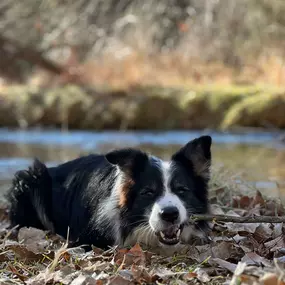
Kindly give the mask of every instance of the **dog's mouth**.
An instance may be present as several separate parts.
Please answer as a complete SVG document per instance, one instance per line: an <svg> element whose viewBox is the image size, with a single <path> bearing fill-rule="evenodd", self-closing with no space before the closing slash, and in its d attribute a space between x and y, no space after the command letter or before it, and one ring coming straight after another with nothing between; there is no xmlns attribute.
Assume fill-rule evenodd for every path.
<svg viewBox="0 0 285 285"><path fill-rule="evenodd" d="M160 242L167 245L174 245L179 243L180 241L180 237L183 229L183 225L175 225L177 226L172 226L170 227L165 230L156 232L156 236L157 235Z"/></svg>

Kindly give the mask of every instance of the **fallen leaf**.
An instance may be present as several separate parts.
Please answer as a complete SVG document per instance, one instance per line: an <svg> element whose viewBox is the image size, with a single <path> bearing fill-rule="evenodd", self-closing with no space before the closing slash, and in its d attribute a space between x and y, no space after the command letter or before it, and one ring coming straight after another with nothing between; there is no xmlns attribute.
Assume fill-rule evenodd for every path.
<svg viewBox="0 0 285 285"><path fill-rule="evenodd" d="M254 207L257 205L264 205L265 203L264 199L261 192L258 190L256 193L255 197L253 198L252 205Z"/></svg>
<svg viewBox="0 0 285 285"><path fill-rule="evenodd" d="M108 274L104 272L100 272L95 278L95 280L101 281L105 284L106 283L105 280L106 280L110 277L109 276Z"/></svg>
<svg viewBox="0 0 285 285"><path fill-rule="evenodd" d="M13 244L15 245L10 245L6 246L6 249L9 249L13 251L18 259L22 260L37 261L41 260L43 257L43 255L41 254L34 253L34 252L29 250L25 245L17 244Z"/></svg>
<svg viewBox="0 0 285 285"><path fill-rule="evenodd" d="M148 284L156 281L158 278L154 276L151 276L144 267L139 267L135 265L134 264L131 268L132 273L135 280L136 281L140 283L146 282Z"/></svg>
<svg viewBox="0 0 285 285"><path fill-rule="evenodd" d="M282 230L283 228L283 223L277 223L279 224L274 224L272 238L274 239L281 236L283 232Z"/></svg>
<svg viewBox="0 0 285 285"><path fill-rule="evenodd" d="M35 228L29 227L31 228L24 227L19 230L18 237L18 241L22 244L26 245L27 249L35 253L41 253L45 251L45 250L49 244L49 242L46 238L46 233L43 231Z"/></svg>
<svg viewBox="0 0 285 285"><path fill-rule="evenodd" d="M119 250L117 254L115 254L114 258L114 262L121 267L122 270L125 266L129 266L133 264L145 266L147 262L146 254L143 251L139 244L137 244L129 250L123 249Z"/></svg>
<svg viewBox="0 0 285 285"><path fill-rule="evenodd" d="M230 210L225 214L229 216L240 217L240 215L234 211L232 210Z"/></svg>
<svg viewBox="0 0 285 285"><path fill-rule="evenodd" d="M285 285L285 282L279 279L278 276L277 277L275 273L265 273L264 276L262 276L259 280L260 283L264 285Z"/></svg>
<svg viewBox="0 0 285 285"><path fill-rule="evenodd" d="M212 214L210 215L224 215L224 212L220 206L216 204L212 204L211 203L210 208L209 212Z"/></svg>
<svg viewBox="0 0 285 285"><path fill-rule="evenodd" d="M9 264L8 267L12 273L16 275L21 281L25 282L28 278L28 277L22 274L18 271L16 267L11 264Z"/></svg>
<svg viewBox="0 0 285 285"><path fill-rule="evenodd" d="M110 268L110 264L109 262L95 261L97 262L90 264L92 265L86 266L82 266L82 270L85 272L90 273L97 271L109 270L108 269Z"/></svg>
<svg viewBox="0 0 285 285"><path fill-rule="evenodd" d="M252 199L252 198L247 197L249 196L242 196L239 201L239 207L244 209L249 207L251 203Z"/></svg>
<svg viewBox="0 0 285 285"><path fill-rule="evenodd" d="M133 272L130 270L124 269L126 270L119 270L118 273L120 276L127 280L132 281L134 280Z"/></svg>
<svg viewBox="0 0 285 285"><path fill-rule="evenodd" d="M247 264L248 265L259 265L263 264L265 266L271 266L271 264L269 260L263 257L262 257L254 252L249 252L248 254L247 252L241 260L241 262L243 262Z"/></svg>
<svg viewBox="0 0 285 285"><path fill-rule="evenodd" d="M121 276L118 275L114 277L110 280L109 281L107 284L114 285L134 285L135 283L131 281L127 280Z"/></svg>
<svg viewBox="0 0 285 285"><path fill-rule="evenodd" d="M229 259L232 255L236 255L238 258L238 251L233 245L231 242L222 242L212 246L213 245L201 246L196 246L197 249L199 253L199 255L194 257L198 262L202 262L208 258L209 257L215 258L219 258L225 260Z"/></svg>
<svg viewBox="0 0 285 285"><path fill-rule="evenodd" d="M236 223L228 222L230 223L226 223L225 225L229 232L234 233L245 232L250 233L254 233L259 225L261 224L259 223Z"/></svg>
<svg viewBox="0 0 285 285"><path fill-rule="evenodd" d="M98 284L96 280L90 276L86 276L82 274L81 274L73 280L70 284L71 285L96 285Z"/></svg>
<svg viewBox="0 0 285 285"><path fill-rule="evenodd" d="M77 278L80 273L75 271L69 266L65 266L59 270L51 273L49 273L45 271L40 273L34 277L26 281L26 285L38 285L54 283L69 284L73 281L73 279Z"/></svg>
<svg viewBox="0 0 285 285"><path fill-rule="evenodd" d="M274 216L278 215L279 216L283 216L285 213L284 208L282 204L278 203L275 201L269 200L271 201L267 201L264 206L264 210L263 210L262 214L268 216Z"/></svg>
<svg viewBox="0 0 285 285"><path fill-rule="evenodd" d="M253 236L258 242L264 242L269 239L272 235L273 234L273 230L271 228L271 224L269 223L261 223L256 229Z"/></svg>
<svg viewBox="0 0 285 285"><path fill-rule="evenodd" d="M239 235L238 233L237 235L233 236L232 239L234 242L238 243L247 239L247 237Z"/></svg>
<svg viewBox="0 0 285 285"><path fill-rule="evenodd" d="M202 282L205 283L205 282L209 282L211 279L207 272L203 269L198 267L198 268L195 269L194 272L197 276L197 279Z"/></svg>
<svg viewBox="0 0 285 285"><path fill-rule="evenodd" d="M195 278L197 278L197 273L193 272L188 272L190 273L185 274L183 278L186 280L191 280Z"/></svg>
<svg viewBox="0 0 285 285"><path fill-rule="evenodd" d="M209 262L212 266L214 262L214 266L215 265L221 266L220 267L228 270L233 273L235 272L237 265L238 264L231 263L222 259L218 258L211 258L209 261Z"/></svg>
<svg viewBox="0 0 285 285"><path fill-rule="evenodd" d="M104 251L101 249L94 246L92 246L92 249L95 255L101 255Z"/></svg>
<svg viewBox="0 0 285 285"><path fill-rule="evenodd" d="M269 248L271 252L273 252L280 249L285 247L284 236L282 236L284 235L280 236L273 240L269 241L264 244L266 248Z"/></svg>
<svg viewBox="0 0 285 285"><path fill-rule="evenodd" d="M160 268L155 268L155 269L151 271L151 274L160 278L163 280L165 280L169 278L170 277L178 275L182 275L176 272L174 272L166 268L158 267Z"/></svg>
<svg viewBox="0 0 285 285"><path fill-rule="evenodd" d="M285 256L281 256L277 258L275 258L278 262L285 263Z"/></svg>

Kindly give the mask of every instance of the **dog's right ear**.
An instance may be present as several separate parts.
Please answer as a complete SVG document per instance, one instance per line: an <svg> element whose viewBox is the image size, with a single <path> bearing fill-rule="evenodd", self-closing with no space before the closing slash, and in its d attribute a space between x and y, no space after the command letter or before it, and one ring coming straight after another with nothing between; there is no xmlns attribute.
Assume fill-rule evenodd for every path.
<svg viewBox="0 0 285 285"><path fill-rule="evenodd" d="M120 169L124 171L131 170L136 165L142 167L144 166L148 159L148 158L147 154L139 150L133 149L122 149L120 150L115 150L108 153L105 156L108 162L119 167Z"/></svg>
<svg viewBox="0 0 285 285"><path fill-rule="evenodd" d="M176 153L172 157L172 159L178 161L182 162L186 162L185 164L189 164L188 162L190 162L191 167L194 171L196 175L203 177L207 179L209 178L210 173L209 169L211 165L211 150L212 138L209 136L202 136L189 142Z"/></svg>

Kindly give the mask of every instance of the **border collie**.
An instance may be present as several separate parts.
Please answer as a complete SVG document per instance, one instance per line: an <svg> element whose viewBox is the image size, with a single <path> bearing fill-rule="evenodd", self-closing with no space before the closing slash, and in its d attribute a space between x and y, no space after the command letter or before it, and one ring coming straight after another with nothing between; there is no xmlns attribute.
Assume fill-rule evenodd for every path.
<svg viewBox="0 0 285 285"><path fill-rule="evenodd" d="M36 159L31 167L27 170L18 171L15 175L8 196L10 204L10 215L11 227L33 227L53 232L66 238L69 228L69 240L78 245L92 245L105 249L111 246L130 246L138 242L152 248L172 248L180 244L189 244L196 237L200 239L207 236L207 223L199 222L195 225L189 223L189 215L194 214L203 214L208 212L207 192L210 175L211 155L211 146L212 140L210 136L202 136L189 142L171 157L170 161L165 161L133 148L110 151L104 155L93 154L81 157L54 167L49 168Z"/></svg>

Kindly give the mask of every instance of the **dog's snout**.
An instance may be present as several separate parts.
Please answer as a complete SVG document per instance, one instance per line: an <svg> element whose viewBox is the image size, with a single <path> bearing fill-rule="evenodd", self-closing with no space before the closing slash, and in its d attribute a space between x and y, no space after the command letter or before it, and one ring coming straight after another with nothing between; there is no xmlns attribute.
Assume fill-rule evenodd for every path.
<svg viewBox="0 0 285 285"><path fill-rule="evenodd" d="M169 222L173 223L177 220L179 216L179 212L177 207L171 206L169 206L162 209L161 210L159 214L160 214L161 219L167 222Z"/></svg>

